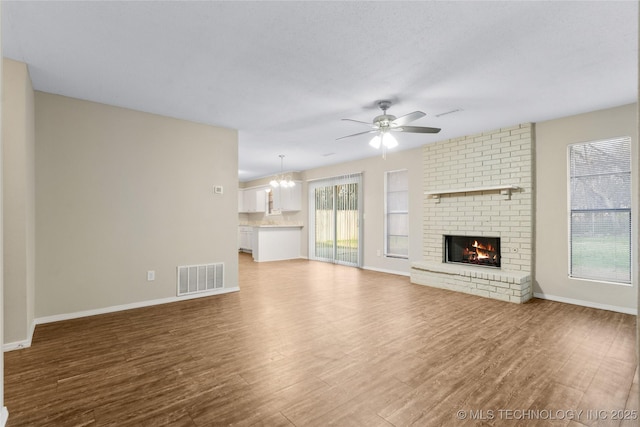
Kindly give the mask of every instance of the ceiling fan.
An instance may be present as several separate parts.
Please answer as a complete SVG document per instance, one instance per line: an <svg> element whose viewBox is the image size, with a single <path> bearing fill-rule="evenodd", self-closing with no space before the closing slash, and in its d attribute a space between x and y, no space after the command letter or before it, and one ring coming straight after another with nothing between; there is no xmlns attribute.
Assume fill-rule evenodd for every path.
<svg viewBox="0 0 640 427"><path fill-rule="evenodd" d="M365 134L375 133L376 134L370 142L371 147L378 149L382 146L383 152L385 158L386 148L393 148L398 145L397 141L390 133L392 132L429 133L437 133L442 129L438 128L415 126L406 126L406 124L414 121L427 115L420 111L415 111L400 117L396 117L387 113L387 109L391 106L391 101L386 100L382 100L377 102L378 107L382 110L383 114L375 117L371 123L361 121L352 119L341 119L343 120L366 124L372 128L371 130L337 138L337 140Z"/></svg>

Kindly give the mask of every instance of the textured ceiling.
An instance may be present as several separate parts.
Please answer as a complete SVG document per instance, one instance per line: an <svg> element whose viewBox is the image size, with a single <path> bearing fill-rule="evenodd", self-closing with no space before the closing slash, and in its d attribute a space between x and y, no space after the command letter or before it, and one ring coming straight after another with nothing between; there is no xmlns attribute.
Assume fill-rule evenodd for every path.
<svg viewBox="0 0 640 427"><path fill-rule="evenodd" d="M278 2L106 1L40 2L2 1L2 39L4 56L28 63L34 89L239 130L239 180L244 181L280 171L279 154L285 154L285 170L300 170L377 155L366 135L336 142L335 138L367 130L365 125L339 120L350 118L369 122L379 112L374 101L387 98L395 102L388 113L400 116L419 109L428 115L411 124L443 128L439 135L397 134L401 150L440 140L526 122L535 122L637 101L638 4L634 1L541 2L408 2L396 1L374 2ZM436 116L459 108L460 112Z"/></svg>

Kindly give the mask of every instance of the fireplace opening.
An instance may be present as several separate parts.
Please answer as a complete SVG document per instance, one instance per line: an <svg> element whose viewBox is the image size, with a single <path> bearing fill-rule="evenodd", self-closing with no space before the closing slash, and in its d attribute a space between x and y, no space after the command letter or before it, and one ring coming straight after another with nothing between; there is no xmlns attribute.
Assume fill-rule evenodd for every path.
<svg viewBox="0 0 640 427"><path fill-rule="evenodd" d="M448 263L461 263L500 268L500 237L462 236L444 235L444 261Z"/></svg>

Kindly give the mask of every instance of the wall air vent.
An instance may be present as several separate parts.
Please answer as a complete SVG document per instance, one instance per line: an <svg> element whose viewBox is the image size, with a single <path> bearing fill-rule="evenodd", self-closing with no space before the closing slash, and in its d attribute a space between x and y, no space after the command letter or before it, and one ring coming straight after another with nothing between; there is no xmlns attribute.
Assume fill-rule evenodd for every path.
<svg viewBox="0 0 640 427"><path fill-rule="evenodd" d="M177 295L180 296L220 289L224 287L224 263L209 264L182 266L177 266Z"/></svg>

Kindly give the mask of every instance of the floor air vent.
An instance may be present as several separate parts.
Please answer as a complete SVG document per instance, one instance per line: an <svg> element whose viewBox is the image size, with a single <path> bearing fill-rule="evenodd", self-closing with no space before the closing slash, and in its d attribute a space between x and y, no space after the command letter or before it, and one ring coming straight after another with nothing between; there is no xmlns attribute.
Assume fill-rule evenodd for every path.
<svg viewBox="0 0 640 427"><path fill-rule="evenodd" d="M177 295L179 296L219 289L223 288L224 284L224 263L217 263L215 264L210 264L183 266L178 266L177 271Z"/></svg>

